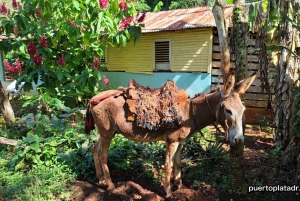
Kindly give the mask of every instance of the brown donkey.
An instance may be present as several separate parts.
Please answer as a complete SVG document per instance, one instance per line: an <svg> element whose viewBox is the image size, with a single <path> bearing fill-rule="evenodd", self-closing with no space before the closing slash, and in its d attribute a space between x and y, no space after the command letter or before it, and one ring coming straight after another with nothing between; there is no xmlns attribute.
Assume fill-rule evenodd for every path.
<svg viewBox="0 0 300 201"><path fill-rule="evenodd" d="M235 84L234 73L229 76L229 78L221 90L217 90L213 92L187 100L182 112L183 124L178 128L152 130L142 129L136 126L135 122L127 122L125 115L129 110L125 107L125 100L123 96L110 96L98 104L89 106L86 114L93 114L86 121L86 125L95 122L100 135L99 139L93 149L93 153L96 170L96 174L99 179L99 183L108 185L108 191L113 191L115 187L111 179L107 162L108 150L112 139L116 133L121 133L124 137L137 142L144 142L165 141L166 148L165 177L164 188L166 192L166 197L170 196L172 192L170 186L170 179L174 164L174 181L178 188L182 187L181 172L181 152L184 141L190 138L192 134L196 133L198 129L201 129L215 122L220 124L223 128L231 145L235 145L244 141L242 125L242 116L245 108L240 99L240 95L244 94L254 80L256 76L255 74L246 79ZM86 127L86 131L88 134L92 127Z"/></svg>

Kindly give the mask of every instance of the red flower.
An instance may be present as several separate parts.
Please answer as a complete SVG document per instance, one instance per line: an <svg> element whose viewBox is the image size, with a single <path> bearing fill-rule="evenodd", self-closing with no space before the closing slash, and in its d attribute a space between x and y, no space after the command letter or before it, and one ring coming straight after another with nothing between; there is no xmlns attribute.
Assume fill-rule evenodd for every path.
<svg viewBox="0 0 300 201"><path fill-rule="evenodd" d="M129 18L123 17L121 24L119 26L119 30L122 30L128 28L131 21L132 21L133 17L133 16Z"/></svg>
<svg viewBox="0 0 300 201"><path fill-rule="evenodd" d="M98 70L99 69L100 61L99 56L97 59L96 57L93 63L93 66L95 70Z"/></svg>
<svg viewBox="0 0 300 201"><path fill-rule="evenodd" d="M14 33L16 37L18 33L18 26L16 25L14 25Z"/></svg>
<svg viewBox="0 0 300 201"><path fill-rule="evenodd" d="M40 8L38 7L35 12L37 18L40 18L42 15Z"/></svg>
<svg viewBox="0 0 300 201"><path fill-rule="evenodd" d="M27 50L30 55L33 56L37 53L37 50L33 42L31 40L28 46L27 45Z"/></svg>
<svg viewBox="0 0 300 201"><path fill-rule="evenodd" d="M39 43L41 47L47 47L48 45L46 38L46 37L44 34L41 38L41 39Z"/></svg>
<svg viewBox="0 0 300 201"><path fill-rule="evenodd" d="M20 62L19 63L18 59L16 59L15 64L15 72L18 74L22 73L22 68Z"/></svg>
<svg viewBox="0 0 300 201"><path fill-rule="evenodd" d="M21 72L22 74L22 68L20 63L17 59L13 65L11 65L6 61L4 61L4 64L9 74L16 75L20 74Z"/></svg>
<svg viewBox="0 0 300 201"><path fill-rule="evenodd" d="M12 0L12 6L13 8L17 8L18 7L17 4L16 0Z"/></svg>
<svg viewBox="0 0 300 201"><path fill-rule="evenodd" d="M108 0L99 0L100 7L103 9L107 8L108 4Z"/></svg>
<svg viewBox="0 0 300 201"><path fill-rule="evenodd" d="M37 53L34 57L34 62L37 66L41 66L42 65L43 57L38 54Z"/></svg>
<svg viewBox="0 0 300 201"><path fill-rule="evenodd" d="M105 77L107 76L103 75L103 81L106 86L110 85L109 84L109 80Z"/></svg>
<svg viewBox="0 0 300 201"><path fill-rule="evenodd" d="M8 10L5 4L5 3L4 1L0 8L0 13L7 14L8 12Z"/></svg>
<svg viewBox="0 0 300 201"><path fill-rule="evenodd" d="M4 61L4 64L6 68L10 68L11 67L9 63L6 61Z"/></svg>
<svg viewBox="0 0 300 201"><path fill-rule="evenodd" d="M127 11L127 6L126 2L123 1L125 0L122 0L118 5L121 11L122 10Z"/></svg>
<svg viewBox="0 0 300 201"><path fill-rule="evenodd" d="M146 14L146 10L145 12L144 10L142 14L137 20L139 23L143 22ZM137 17L138 17L138 16L137 15Z"/></svg>
<svg viewBox="0 0 300 201"><path fill-rule="evenodd" d="M57 62L58 65L64 66L65 64L64 55L63 53Z"/></svg>

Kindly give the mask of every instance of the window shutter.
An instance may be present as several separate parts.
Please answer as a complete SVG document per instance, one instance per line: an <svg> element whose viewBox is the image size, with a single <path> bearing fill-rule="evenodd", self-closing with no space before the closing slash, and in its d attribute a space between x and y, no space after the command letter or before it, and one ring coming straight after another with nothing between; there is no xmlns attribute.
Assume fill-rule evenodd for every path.
<svg viewBox="0 0 300 201"><path fill-rule="evenodd" d="M155 69L158 70L170 70L170 59L169 54L170 50L169 45L169 41L158 41L160 42L155 42Z"/></svg>

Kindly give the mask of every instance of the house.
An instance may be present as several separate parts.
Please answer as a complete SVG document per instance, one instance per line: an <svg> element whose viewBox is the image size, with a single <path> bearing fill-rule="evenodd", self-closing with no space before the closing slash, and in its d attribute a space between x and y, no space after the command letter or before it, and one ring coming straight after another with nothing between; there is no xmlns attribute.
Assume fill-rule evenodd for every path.
<svg viewBox="0 0 300 201"><path fill-rule="evenodd" d="M142 35L140 39L136 44L130 42L124 47L108 47L106 54L107 68L108 71L103 73L111 82L117 86L126 86L129 80L133 78L142 85L159 88L169 79L174 80L179 88L185 89L188 95L193 96L198 93L202 92L206 92L210 90L212 81L212 75L211 75L213 56L213 29L216 25L212 11L212 7L198 7L196 8L183 9L146 13L144 21L145 27L142 28ZM226 7L224 11L226 19L232 14L233 7Z"/></svg>

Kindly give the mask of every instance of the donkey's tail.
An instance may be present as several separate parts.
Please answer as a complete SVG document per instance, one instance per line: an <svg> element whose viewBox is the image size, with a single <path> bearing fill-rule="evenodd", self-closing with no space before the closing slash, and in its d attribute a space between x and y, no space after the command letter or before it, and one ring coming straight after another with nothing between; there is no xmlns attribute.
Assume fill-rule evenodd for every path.
<svg viewBox="0 0 300 201"><path fill-rule="evenodd" d="M95 128L94 124L95 124L93 117L90 110L90 106L89 102L87 108L86 112L85 125L85 126L84 130L86 134L89 134L91 130L94 130Z"/></svg>

